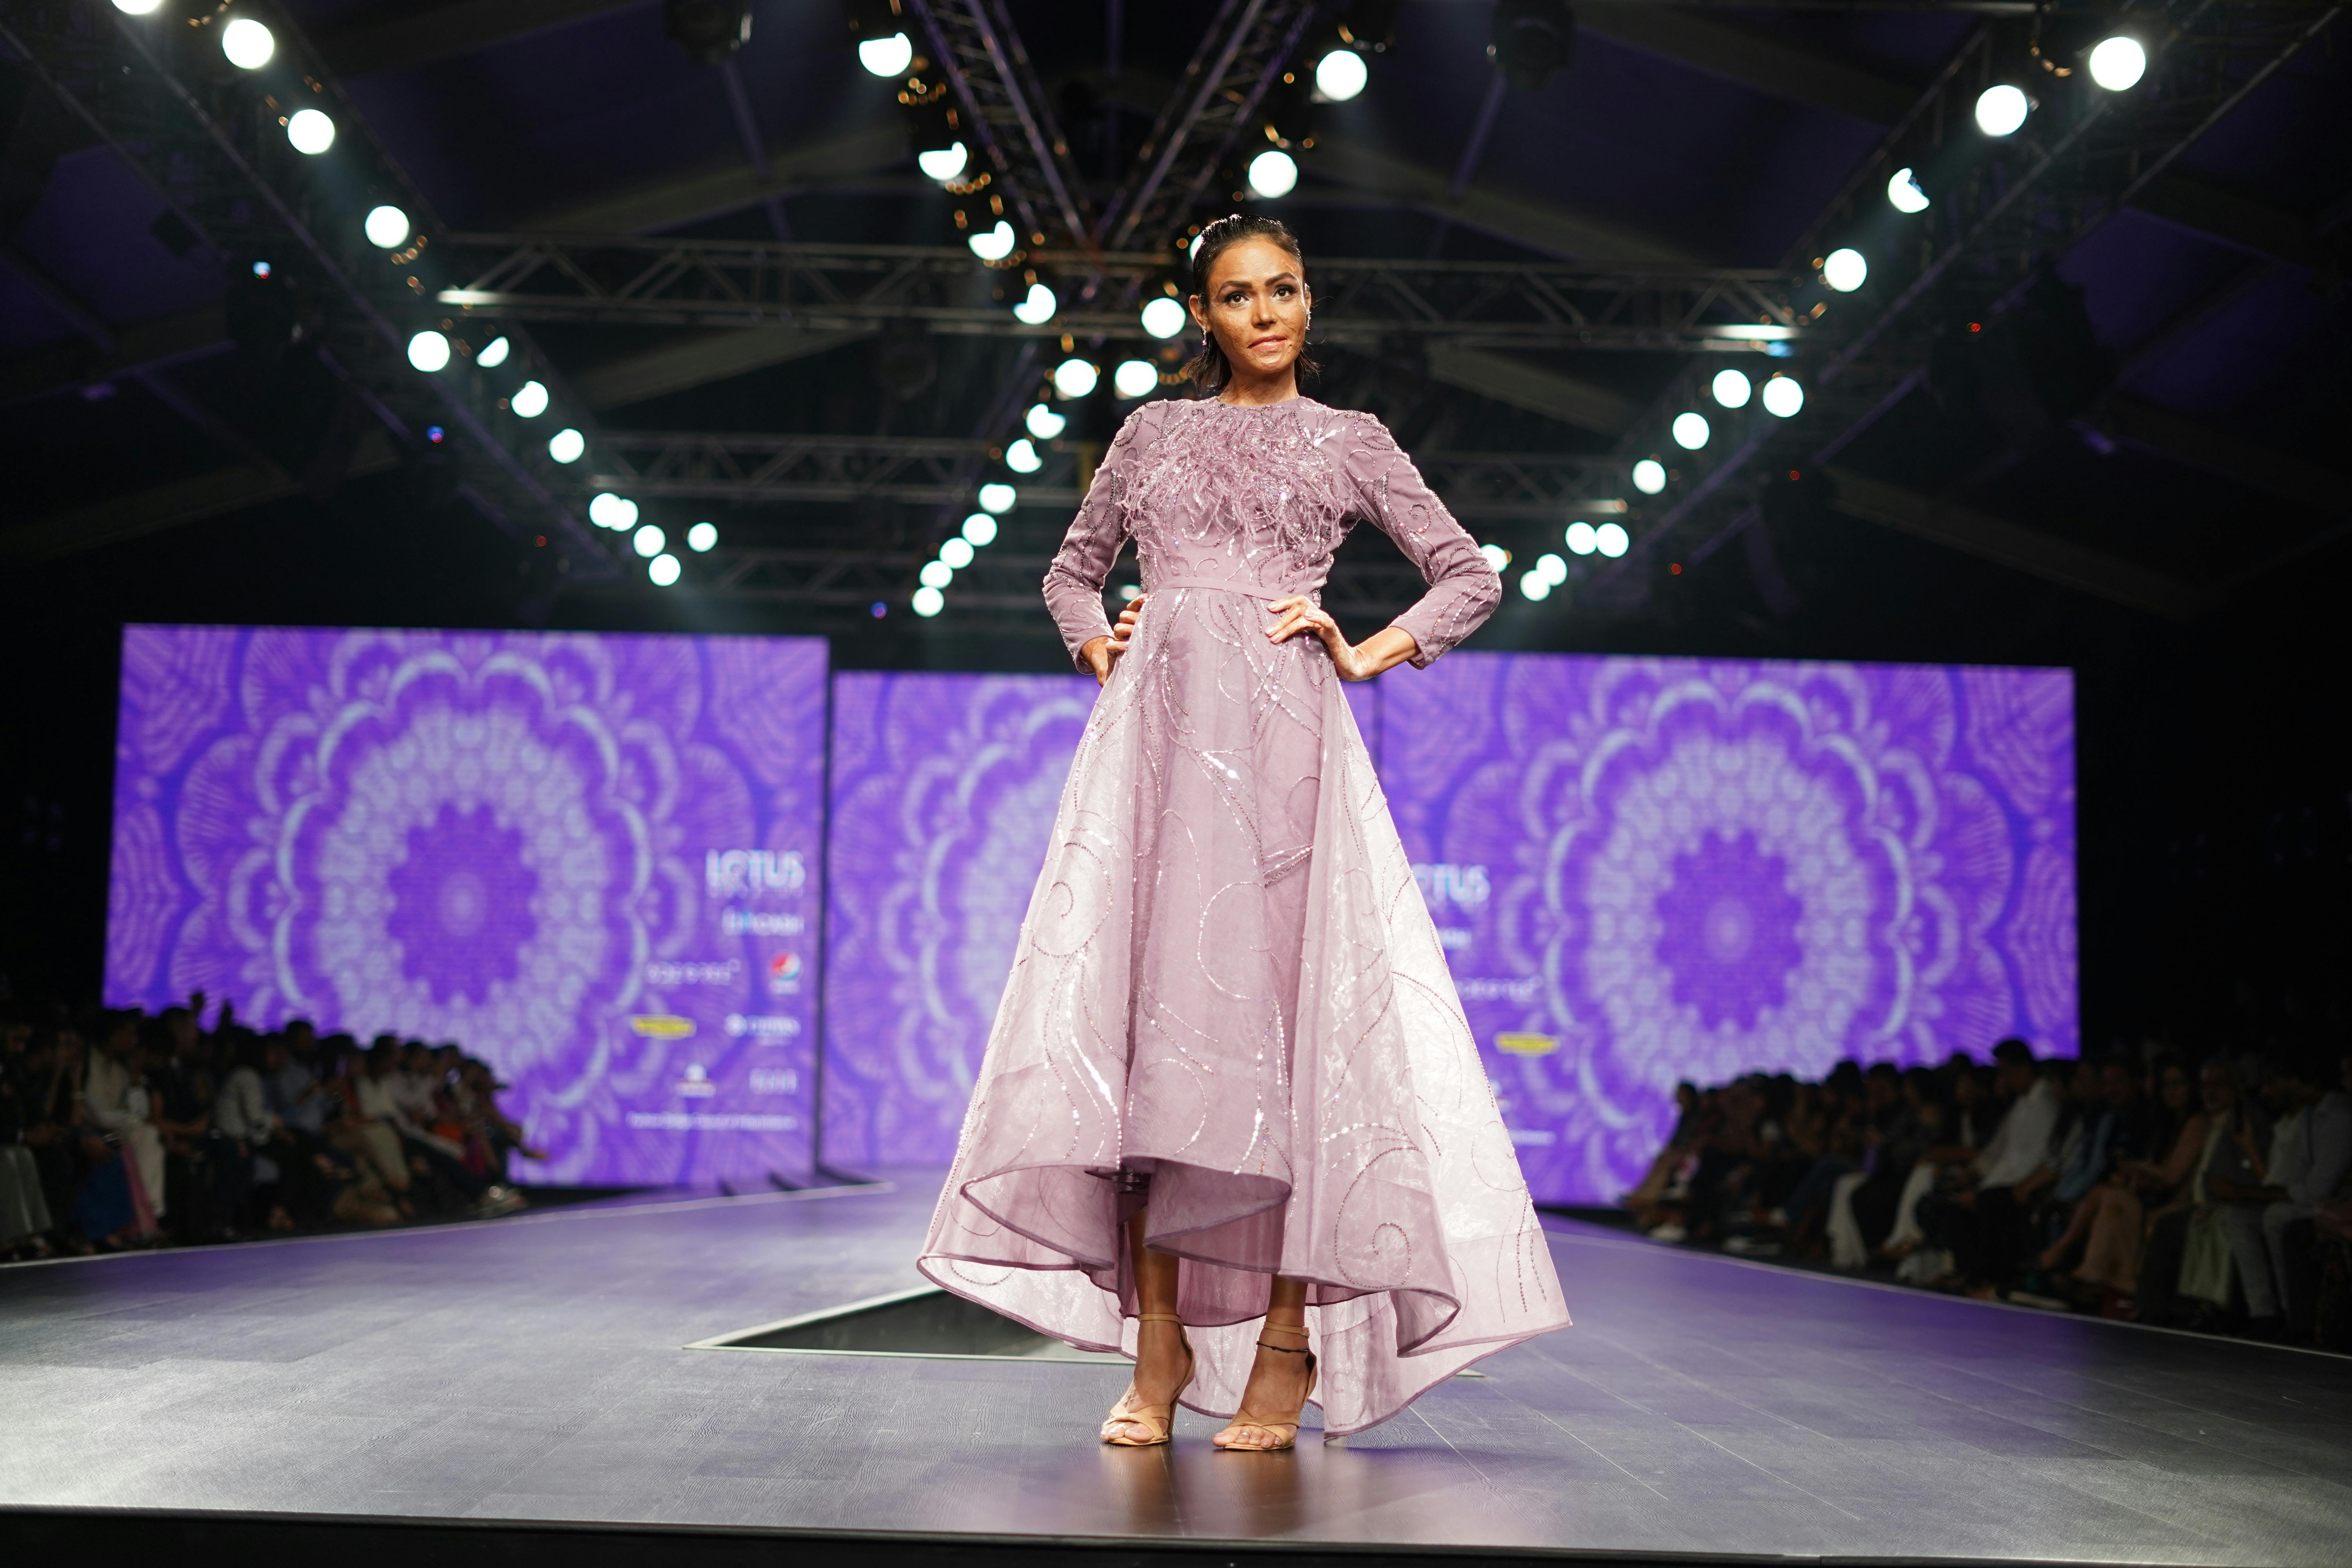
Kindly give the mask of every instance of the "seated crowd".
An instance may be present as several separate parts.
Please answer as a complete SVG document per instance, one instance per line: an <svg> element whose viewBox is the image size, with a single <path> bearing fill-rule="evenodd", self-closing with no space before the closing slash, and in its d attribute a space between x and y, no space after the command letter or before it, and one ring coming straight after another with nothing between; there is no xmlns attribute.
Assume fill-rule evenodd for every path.
<svg viewBox="0 0 2352 1568"><path fill-rule="evenodd" d="M344 1226L388 1226L421 1217L500 1215L525 1205L505 1173L510 1152L541 1159L499 1107L494 1072L457 1047L379 1037L368 1047L343 1034L321 1037L302 1019L267 1034L239 1025L226 1004L211 1031L202 1027L203 994L152 1017L136 1010L101 1011L45 1026L0 1016L0 1259L237 1239L247 1234Z"/></svg>
<svg viewBox="0 0 2352 1568"><path fill-rule="evenodd" d="M1711 1242L1738 1255L1794 1257L1850 1271L1885 1269L1903 1281L2039 1307L2352 1351L2352 1051L2290 1052L2189 1063L2177 1058L2037 1060L2024 1041L1998 1045L1989 1068L1958 1053L1937 1068L1842 1063L1819 1084L1759 1073L1715 1088L1678 1087L1678 1125L1626 1206L1654 1239Z"/></svg>

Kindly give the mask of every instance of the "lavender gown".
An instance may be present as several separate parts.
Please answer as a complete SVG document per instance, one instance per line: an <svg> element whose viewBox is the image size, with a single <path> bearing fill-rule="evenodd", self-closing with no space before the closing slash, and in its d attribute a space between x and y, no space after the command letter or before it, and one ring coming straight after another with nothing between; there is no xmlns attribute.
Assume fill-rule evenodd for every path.
<svg viewBox="0 0 2352 1568"><path fill-rule="evenodd" d="M1101 589L1124 539L1135 539L1149 600L1081 738L920 1268L938 1285L1077 1346L1134 1353L1137 1302L1121 1224L1148 1197L1150 1244L1182 1256L1181 1309L1200 1360L1185 1405L1216 1417L1237 1408L1274 1272L1310 1281L1307 1316L1328 1435L1372 1426L1475 1360L1569 1321L1552 1264L1437 939L1327 649L1310 635L1268 643L1266 601L1318 590L1352 521L1370 517L1420 566L1431 590L1394 624L1413 635L1423 668L1478 627L1500 599L1498 577L1378 420L1301 398L1264 407L1162 400L1138 409L1119 430L1045 578L1045 598L1071 652L1108 630Z"/></svg>

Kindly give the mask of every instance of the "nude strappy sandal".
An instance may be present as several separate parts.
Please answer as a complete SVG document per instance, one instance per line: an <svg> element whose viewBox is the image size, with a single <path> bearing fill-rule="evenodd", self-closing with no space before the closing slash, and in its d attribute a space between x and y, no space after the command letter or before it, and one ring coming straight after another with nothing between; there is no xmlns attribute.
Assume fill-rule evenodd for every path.
<svg viewBox="0 0 2352 1568"><path fill-rule="evenodd" d="M1180 1317L1174 1314L1139 1313L1138 1322L1161 1321L1177 1323L1188 1363L1187 1373L1167 1405L1129 1407L1125 1395L1103 1423L1102 1440L1109 1446L1147 1447L1166 1445L1171 1439L1174 1405L1190 1385L1197 1367L1197 1361ZM1115 1434L1113 1428L1129 1424L1157 1428L1157 1435L1142 1440Z"/></svg>
<svg viewBox="0 0 2352 1568"><path fill-rule="evenodd" d="M1244 1410L1236 1415L1229 1427L1255 1427L1279 1437L1281 1441L1263 1446L1236 1444L1215 1440L1214 1446L1224 1451L1256 1452L1277 1452L1294 1448L1305 1402L1313 1396L1317 1380L1317 1358L1309 1350L1270 1344L1261 1338L1257 1347L1283 1353L1307 1356L1307 1385L1299 1407L1285 1418L1272 1419L1254 1415ZM1306 1328L1266 1323L1263 1332L1294 1334L1305 1339L1309 1332Z"/></svg>

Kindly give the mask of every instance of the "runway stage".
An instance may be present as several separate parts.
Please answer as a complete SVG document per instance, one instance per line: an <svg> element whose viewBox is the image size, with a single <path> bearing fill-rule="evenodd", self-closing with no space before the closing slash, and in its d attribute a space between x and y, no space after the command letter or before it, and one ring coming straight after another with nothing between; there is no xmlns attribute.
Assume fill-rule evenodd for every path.
<svg viewBox="0 0 2352 1568"><path fill-rule="evenodd" d="M0 1268L0 1525L12 1561L42 1567L200 1545L329 1568L422 1561L785 1563L1387 1563L1537 1556L2222 1563L2342 1563L2352 1541L2352 1361L1985 1307L1671 1250L1570 1221L1547 1222L1578 1326L1498 1355L1371 1433L1279 1457L1214 1453L1209 1420L1184 1413L1172 1450L1107 1450L1091 1435L1125 1378L1119 1366L1030 1357L947 1360L683 1348L920 1283L910 1267L940 1178L918 1173L887 1192L601 1205L460 1227Z"/></svg>

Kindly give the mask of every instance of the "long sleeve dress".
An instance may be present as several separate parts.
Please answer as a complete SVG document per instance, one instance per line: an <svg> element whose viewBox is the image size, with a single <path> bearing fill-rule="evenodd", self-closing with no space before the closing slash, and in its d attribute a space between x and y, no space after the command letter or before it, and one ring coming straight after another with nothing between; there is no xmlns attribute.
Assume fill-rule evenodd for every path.
<svg viewBox="0 0 2352 1568"><path fill-rule="evenodd" d="M920 1269L937 1284L1076 1346L1134 1354L1137 1298L1121 1226L1142 1205L1150 1244L1182 1257L1179 1304L1200 1361L1185 1405L1220 1417L1237 1408L1275 1273L1309 1281L1307 1320L1328 1436L1372 1426L1475 1360L1569 1321L1553 1266L1440 945L1327 648L1310 634L1269 643L1267 601L1318 591L1350 526L1368 518L1397 542L1432 586L1399 620L1423 668L1478 627L1500 600L1498 577L1377 419L1299 398L1265 406L1161 400L1134 412L1116 437L1045 578L1045 600L1073 656L1108 627L1101 590L1124 540L1135 541L1148 599L1079 742Z"/></svg>

